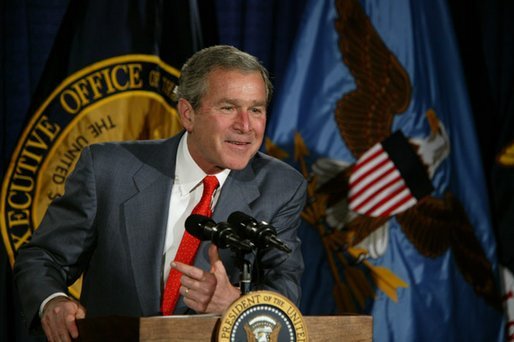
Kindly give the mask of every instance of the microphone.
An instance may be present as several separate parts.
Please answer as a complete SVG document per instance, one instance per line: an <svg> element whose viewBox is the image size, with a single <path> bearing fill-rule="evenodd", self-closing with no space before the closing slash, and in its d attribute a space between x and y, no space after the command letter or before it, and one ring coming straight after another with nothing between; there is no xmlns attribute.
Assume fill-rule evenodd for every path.
<svg viewBox="0 0 514 342"><path fill-rule="evenodd" d="M250 252L255 246L249 241L243 240L237 235L229 224L222 222L217 224L210 218L202 215L192 214L186 219L185 226L187 232L202 241L211 241L220 248L225 248L230 247L241 251Z"/></svg>
<svg viewBox="0 0 514 342"><path fill-rule="evenodd" d="M239 228L238 232L241 236L250 240L255 243L256 246L260 248L266 248L272 246L287 253L291 252L290 248L276 236L276 231L274 227L265 222L258 222L250 216L242 212L237 211L231 214L228 218L229 224Z"/></svg>

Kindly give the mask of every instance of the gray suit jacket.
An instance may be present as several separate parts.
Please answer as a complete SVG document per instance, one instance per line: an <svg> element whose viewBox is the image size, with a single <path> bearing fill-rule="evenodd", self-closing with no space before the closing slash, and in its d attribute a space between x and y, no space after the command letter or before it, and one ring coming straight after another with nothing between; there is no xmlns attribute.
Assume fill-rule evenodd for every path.
<svg viewBox="0 0 514 342"><path fill-rule="evenodd" d="M84 149L74 171L68 178L64 195L51 204L40 226L34 233L30 243L20 249L14 266L15 278L26 320L33 327L39 325L38 312L41 302L52 293L63 292L84 272L81 300L88 311L88 317L111 315L140 316L159 315L162 290L162 259L171 190L173 182L179 136L164 140L97 144ZM254 280L256 289L268 289L278 291L297 304L301 295L299 285L304 266L297 231L300 221L299 214L304 205L306 184L301 174L286 164L259 152L244 170L231 172L223 187L213 215L215 222L225 221L233 211L241 211L260 220L267 221L277 228L279 238L286 242L293 251L289 255L274 249L261 251L259 256L249 254L249 258L254 264ZM233 284L239 283L240 270L236 267L239 259L229 250L221 250L221 257ZM194 264L206 270L210 267L207 252L208 242L202 242ZM180 299L175 312L182 313L187 309Z"/></svg>

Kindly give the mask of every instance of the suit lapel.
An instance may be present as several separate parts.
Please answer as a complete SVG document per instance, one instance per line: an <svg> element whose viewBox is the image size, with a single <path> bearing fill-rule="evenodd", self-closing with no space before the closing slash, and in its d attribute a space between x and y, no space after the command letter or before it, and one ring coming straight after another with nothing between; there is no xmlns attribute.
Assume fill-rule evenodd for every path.
<svg viewBox="0 0 514 342"><path fill-rule="evenodd" d="M255 176L250 164L246 168L240 171L232 171L226 181L223 187L217 204L213 214L213 219L217 222L222 221L226 221L230 214L236 211L251 212L250 204L261 195L255 180Z"/></svg>
<svg viewBox="0 0 514 342"><path fill-rule="evenodd" d="M164 245L171 190L173 183L173 176L175 168L175 156L180 138L168 140L157 146L138 171L134 174L133 178L136 189L136 194L124 203L125 224L135 283L137 289L142 310L144 315L155 315L159 310L160 306L162 271L162 256Z"/></svg>

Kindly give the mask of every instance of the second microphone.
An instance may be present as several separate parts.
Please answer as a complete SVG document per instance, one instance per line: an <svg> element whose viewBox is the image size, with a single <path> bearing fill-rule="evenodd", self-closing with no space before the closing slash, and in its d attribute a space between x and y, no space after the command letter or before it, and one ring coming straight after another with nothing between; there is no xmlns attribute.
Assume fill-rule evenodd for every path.
<svg viewBox="0 0 514 342"><path fill-rule="evenodd" d="M210 218L202 215L192 214L186 219L185 226L187 232L202 241L211 241L220 248L229 248L244 252L250 252L255 246L250 241L241 239L239 235L235 232L229 224L222 222L217 224Z"/></svg>

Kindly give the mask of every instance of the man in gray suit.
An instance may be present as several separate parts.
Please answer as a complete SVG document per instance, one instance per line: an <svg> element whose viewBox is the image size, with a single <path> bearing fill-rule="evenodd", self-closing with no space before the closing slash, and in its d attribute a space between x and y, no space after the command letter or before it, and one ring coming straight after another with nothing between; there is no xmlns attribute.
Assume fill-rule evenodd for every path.
<svg viewBox="0 0 514 342"><path fill-rule="evenodd" d="M180 298L173 313L222 313L240 296L238 260L230 250L220 249L208 242L202 242L192 265L173 261L184 232L184 222L202 193L202 179L207 175L216 175L219 185L212 199L214 205L212 218L215 222L226 221L231 212L240 211L276 227L278 237L293 250L289 254L269 247L252 253L247 257L253 264L254 289L266 289L280 292L298 305L303 264L297 232L305 199L306 183L301 174L282 162L258 152L263 140L266 121L266 110L273 90L266 70L254 57L229 46L215 46L197 52L183 67L178 92L177 109L185 132L167 140L95 144L84 150L73 173L68 179L64 195L51 204L40 226L34 233L30 243L19 250L15 265L15 280L22 297L23 312L32 328L41 325L49 341L68 341L78 336L75 319L105 315L148 316L159 315L164 285L171 268L180 272ZM84 277L80 303L67 296L67 289L82 273Z"/></svg>

